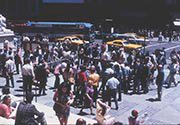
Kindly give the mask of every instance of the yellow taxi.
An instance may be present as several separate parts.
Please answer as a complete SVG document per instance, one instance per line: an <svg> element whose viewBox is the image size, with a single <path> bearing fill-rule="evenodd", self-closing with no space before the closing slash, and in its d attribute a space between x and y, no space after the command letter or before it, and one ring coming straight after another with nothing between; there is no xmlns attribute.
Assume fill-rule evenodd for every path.
<svg viewBox="0 0 180 125"><path fill-rule="evenodd" d="M88 43L90 42L80 39L80 37L76 36L72 35L74 36L66 36L62 38L57 38L56 40L60 42L65 42L66 41L68 43L76 45L82 45L83 44Z"/></svg>
<svg viewBox="0 0 180 125"><path fill-rule="evenodd" d="M125 49L136 50L140 50L142 47L142 45L134 44L130 43L126 40L114 40L112 41L106 42L107 45L112 46L123 47Z"/></svg>

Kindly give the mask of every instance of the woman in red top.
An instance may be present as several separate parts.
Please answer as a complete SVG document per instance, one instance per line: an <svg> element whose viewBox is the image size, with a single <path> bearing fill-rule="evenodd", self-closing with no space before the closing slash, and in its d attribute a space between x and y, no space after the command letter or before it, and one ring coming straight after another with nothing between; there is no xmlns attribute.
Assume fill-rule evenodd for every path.
<svg viewBox="0 0 180 125"><path fill-rule="evenodd" d="M85 94L85 84L87 81L86 71L85 73L86 69L86 67L85 66L81 66L80 68L81 70L78 74L78 83L77 81L75 89L76 95L76 100L81 106L83 101L83 97Z"/></svg>

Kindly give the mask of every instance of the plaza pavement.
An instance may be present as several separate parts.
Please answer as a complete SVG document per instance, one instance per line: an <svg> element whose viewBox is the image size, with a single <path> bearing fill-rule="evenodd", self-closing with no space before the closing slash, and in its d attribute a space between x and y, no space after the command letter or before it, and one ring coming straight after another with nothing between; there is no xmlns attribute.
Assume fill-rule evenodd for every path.
<svg viewBox="0 0 180 125"><path fill-rule="evenodd" d="M148 94L142 94L126 95L122 94L122 101L117 103L120 105L118 110L111 109L109 113L111 116L116 118L116 121L119 121L126 124L128 123L128 119L127 119L131 112L131 110L136 109L139 111L139 116L141 116L145 113L149 114L144 123L145 124L180 124L180 85L176 86L175 88L172 84L172 87L168 89L164 87L163 90L162 101L156 101L155 99L157 96L157 92L156 85L152 86ZM47 89L47 95L43 96L38 96L34 99L34 103L39 107L40 111L44 111L46 115L47 121L52 124L57 124L59 123L57 118L52 108L53 104L53 99L54 91L48 88L53 87L55 78L53 74L50 74L48 78ZM75 124L75 121L80 117L86 119L87 123L94 123L95 121L95 115L89 115L90 111L86 109L84 110L84 114L79 115L80 108L77 108L71 107L71 113L68 124ZM19 87L22 86L22 76L20 75L14 75L15 87L16 88L11 88L11 93L14 95L22 98L23 96L22 88ZM5 78L0 77L0 87L4 86L6 81ZM6 123L11 123L7 121L0 119L0 125L2 123L1 122ZM180 80L180 76L178 75L177 74L176 78L179 82ZM152 40L152 43L157 42L157 38L156 38ZM35 91L37 87L33 87L33 91L38 93L39 92ZM166 77L168 73L168 70L166 70ZM112 107L115 107L114 103L112 103ZM95 112L95 107L93 110L94 114ZM62 76L61 78L60 77L62 83Z"/></svg>
<svg viewBox="0 0 180 125"><path fill-rule="evenodd" d="M40 112L44 112L46 121L48 125L59 125L59 121L52 107L53 103L51 95L52 97L53 95L53 91L47 90L47 95L45 96L40 97L36 96L34 97L34 101L32 102ZM16 82L15 87L16 88L11 88L11 94L16 96L11 98L13 99L11 100L17 100L17 105L15 109L12 113L11 116L15 116L16 114L17 109L19 104L19 102L23 100L23 92L21 87L22 85L22 77L19 75L15 75L14 78ZM86 122L87 124L91 124L96 123L96 120L86 117L77 115L77 114L71 112L69 117L68 124L72 124L71 125L75 124L78 118L82 118L87 121ZM13 125L15 124L15 120L11 119L6 119L2 117L0 117L0 125ZM0 88L2 88L5 84L5 78L0 77ZM35 88L38 88L33 86L33 91L36 95L36 91L38 93L37 89ZM44 103L46 104L43 104Z"/></svg>
<svg viewBox="0 0 180 125"><path fill-rule="evenodd" d="M156 101L157 96L157 92L156 85L152 85L148 94L140 94L126 95L122 94L122 101L118 102L119 108L118 110L111 109L108 114L116 118L116 121L119 121L126 124L128 123L128 119L127 119L133 109L135 109L139 111L139 115L140 117L145 113L149 114L144 123L145 124L180 124L180 84L176 87L172 86L170 89L165 88L165 84L163 88L162 101ZM34 103L37 102L37 106L41 107L41 111L44 111L47 116L47 120L59 123L52 108L53 104L53 99L54 91L48 88L53 87L55 78L53 74L49 74L47 86L47 95L43 96L38 96L34 99ZM69 123L73 124L78 119L76 118L83 117L88 123L92 123L95 122L95 115L89 115L90 111L87 109L84 110L84 114L80 116L79 114L80 108L77 108L71 107L71 112L72 114L70 116ZM15 88L11 88L11 93L16 96L21 97L22 97L23 93L21 88L18 87L22 86L22 79L21 75L16 75L14 76L15 84ZM6 85L5 84L5 78L0 77L0 86ZM176 74L176 78L179 82L180 80L180 76ZM168 70L166 70L166 77L168 73ZM35 86L33 90L36 94L35 90L36 87ZM112 107L115 107L114 103L112 103ZM94 114L95 112L95 107L93 110ZM60 76L61 80L62 82L62 76L61 78Z"/></svg>

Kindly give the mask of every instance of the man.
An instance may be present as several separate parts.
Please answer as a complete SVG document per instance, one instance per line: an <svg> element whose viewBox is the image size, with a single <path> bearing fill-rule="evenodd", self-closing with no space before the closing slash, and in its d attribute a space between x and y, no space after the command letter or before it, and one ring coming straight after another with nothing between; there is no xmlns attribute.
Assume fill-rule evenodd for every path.
<svg viewBox="0 0 180 125"><path fill-rule="evenodd" d="M46 65L44 60L43 58L40 62L40 64L36 67L35 72L36 76L35 74L36 78L36 79L39 83L39 94L40 96L42 91L44 96L45 94L46 96L46 91L45 93L46 87L47 79L49 71L46 67Z"/></svg>
<svg viewBox="0 0 180 125"><path fill-rule="evenodd" d="M121 95L121 90L123 82L123 78L124 74L123 76L124 72L123 74L124 69L121 67L119 63L117 64L115 64L114 67L114 74L115 78L117 78L119 80L120 84L118 86L118 101L121 101L122 100Z"/></svg>
<svg viewBox="0 0 180 125"><path fill-rule="evenodd" d="M107 48L105 44L102 44L101 48L101 52L100 56L101 62L102 71L106 71L105 70L107 66L107 64L108 62L106 61L110 59L110 56L108 52L107 53Z"/></svg>
<svg viewBox="0 0 180 125"><path fill-rule="evenodd" d="M106 95L105 89L106 83L109 78L109 75L112 70L113 72L113 69L112 69L110 64L108 63L107 62L107 67L105 68L105 72L102 72L102 77L103 75L102 79L102 83L98 91L98 93L102 92L102 95L103 101L107 100Z"/></svg>
<svg viewBox="0 0 180 125"><path fill-rule="evenodd" d="M114 71L111 71L110 76L110 77L107 81L106 83L110 97L108 99L108 104L111 108L111 99L112 97L115 102L116 108L114 109L118 110L118 105L117 96L116 98L118 86L120 83L117 78L114 77Z"/></svg>
<svg viewBox="0 0 180 125"><path fill-rule="evenodd" d="M123 75L122 74L123 78L123 84L124 94L127 94L130 87L131 75L131 69L129 65L127 64L129 63L125 63L125 64L124 68L122 65L121 68Z"/></svg>
<svg viewBox="0 0 180 125"><path fill-rule="evenodd" d="M22 65L22 63L21 58L18 52L20 50L14 52L15 57L14 55L14 58L16 67L16 71L18 75L19 73L19 65L23 66Z"/></svg>
<svg viewBox="0 0 180 125"><path fill-rule="evenodd" d="M168 67L170 71L166 81L168 85L168 89L169 87L170 89L171 83L174 83L175 87L176 86L179 84L176 82L175 75L177 73L178 69L178 65L176 60L172 60L172 62Z"/></svg>
<svg viewBox="0 0 180 125"><path fill-rule="evenodd" d="M0 105L0 116L3 117L7 118L8 119L13 118L15 117L10 117L11 114L13 110L11 106L10 107L11 102L11 99L9 95L8 95L4 96L4 98L2 99L2 103Z"/></svg>
<svg viewBox="0 0 180 125"><path fill-rule="evenodd" d="M164 78L164 69L162 64L159 64L158 67L158 74L156 79L157 89L158 96L157 100L161 101L162 93L162 89Z"/></svg>
<svg viewBox="0 0 180 125"><path fill-rule="evenodd" d="M26 58L24 62L25 63L23 67L22 68L23 83L23 88L25 92L26 90L26 94L28 90L30 93L32 89L32 85L33 81L35 74L34 76L34 71L33 67L30 63L30 59Z"/></svg>
<svg viewBox="0 0 180 125"><path fill-rule="evenodd" d="M144 94L148 93L149 89L148 91L148 79L150 75L150 69L147 64L148 63L146 59L142 65L143 69L142 70L143 73L142 74L141 80L143 92Z"/></svg>
<svg viewBox="0 0 180 125"><path fill-rule="evenodd" d="M10 78L12 86L13 89L14 87L14 82L13 73L15 68L14 65L15 65L12 57L10 57L12 56L8 57L7 61L5 63L5 67L6 71L5 69L6 75L5 74L6 78L6 86L10 86L9 83L9 78Z"/></svg>
<svg viewBox="0 0 180 125"><path fill-rule="evenodd" d="M20 102L20 103L17 110L15 122L15 125L39 125L39 122L42 125L47 125L46 120L44 118L44 114L43 112L39 112L33 104L31 104L31 103L33 99L34 95L32 92L28 92L26 96L26 101L24 102ZM36 119L35 117L36 115Z"/></svg>
<svg viewBox="0 0 180 125"><path fill-rule="evenodd" d="M137 58L135 63L134 66L134 78L133 93L135 94L140 92L140 84L143 84L141 82L143 71L142 73L143 67L142 63L139 58Z"/></svg>
<svg viewBox="0 0 180 125"><path fill-rule="evenodd" d="M58 88L58 87L60 83L60 76L59 78L61 68L61 64L59 64L55 67L54 72L55 78L54 87L51 89L54 89Z"/></svg>

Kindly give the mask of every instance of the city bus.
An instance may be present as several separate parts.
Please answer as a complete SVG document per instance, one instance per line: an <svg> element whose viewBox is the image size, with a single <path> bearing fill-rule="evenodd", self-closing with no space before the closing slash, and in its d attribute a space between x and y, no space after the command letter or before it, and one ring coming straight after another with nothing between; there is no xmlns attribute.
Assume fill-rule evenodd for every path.
<svg viewBox="0 0 180 125"><path fill-rule="evenodd" d="M27 36L32 37L36 36L37 34L41 35L45 35L49 37L50 39L52 38L56 38L73 35L76 35L82 38L82 39L90 41L90 42L94 40L95 37L94 28L93 24L85 22L36 22L28 21L27 23L15 24L14 25L14 31L22 35L26 34Z"/></svg>

